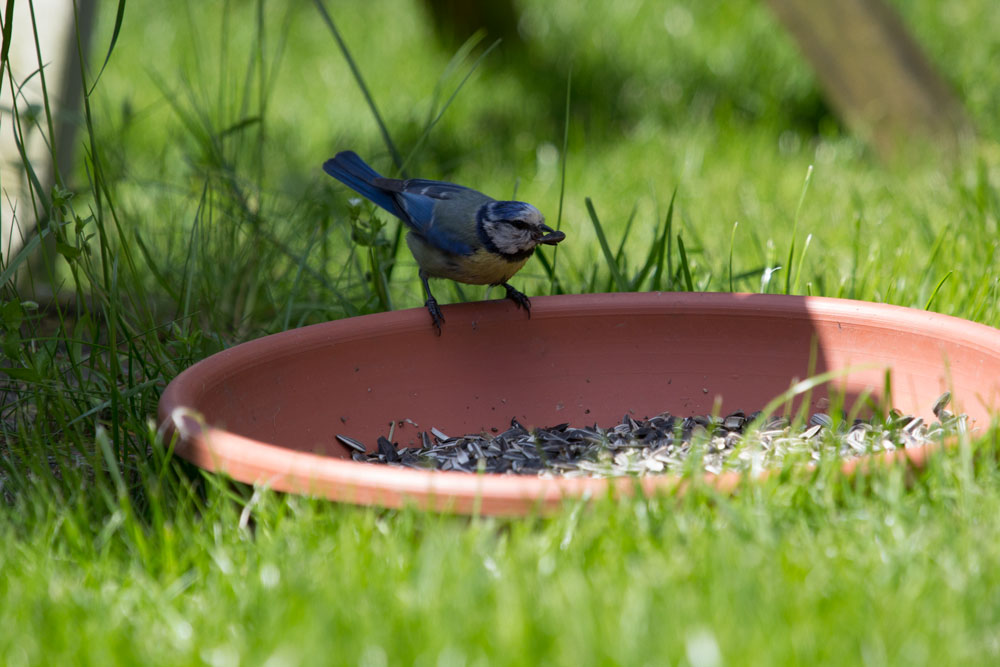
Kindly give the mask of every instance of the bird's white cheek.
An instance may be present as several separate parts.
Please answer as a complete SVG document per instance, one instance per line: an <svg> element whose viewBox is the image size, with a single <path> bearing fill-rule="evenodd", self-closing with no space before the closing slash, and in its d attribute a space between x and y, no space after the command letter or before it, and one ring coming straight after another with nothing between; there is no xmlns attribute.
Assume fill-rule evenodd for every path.
<svg viewBox="0 0 1000 667"><path fill-rule="evenodd" d="M520 232L504 234L496 243L498 249L507 254L514 254L528 250L532 248L536 245L529 233Z"/></svg>

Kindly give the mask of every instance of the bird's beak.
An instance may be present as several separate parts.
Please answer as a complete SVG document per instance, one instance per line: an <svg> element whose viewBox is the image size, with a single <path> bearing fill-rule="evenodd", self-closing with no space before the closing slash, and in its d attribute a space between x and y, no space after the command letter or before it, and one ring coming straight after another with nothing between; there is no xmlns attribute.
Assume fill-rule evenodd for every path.
<svg viewBox="0 0 1000 667"><path fill-rule="evenodd" d="M542 224L541 229L547 233L537 241L538 243L543 244L555 245L564 240L566 235L563 232L554 230L549 226Z"/></svg>

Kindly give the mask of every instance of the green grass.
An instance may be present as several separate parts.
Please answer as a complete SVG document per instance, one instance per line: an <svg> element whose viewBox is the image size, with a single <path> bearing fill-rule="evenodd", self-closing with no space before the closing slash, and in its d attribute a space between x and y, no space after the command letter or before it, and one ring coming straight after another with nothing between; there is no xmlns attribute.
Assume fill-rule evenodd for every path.
<svg viewBox="0 0 1000 667"><path fill-rule="evenodd" d="M101 13L86 71L77 164L54 191L34 193L47 222L24 255L1 267L0 302L0 663L270 664L675 663L981 663L997 661L1000 482L997 428L939 456L922 475L890 469L853 482L830 471L785 475L720 498L706 490L646 500L600 499L546 519L496 520L348 507L228 484L177 462L151 420L165 383L193 362L241 340L328 319L422 304L414 262L398 245L397 224L347 203L351 195L321 172L320 164L339 149L354 148L385 173L396 173L390 149L338 44L313 3L125 3L120 32L112 11ZM490 37L457 49L439 44L419 2L326 3L408 174L465 182L494 195L531 200L568 234L557 255L532 261L513 282L528 294L643 289L768 291L848 297L926 308L1000 326L1000 184L997 105L1000 20L988 0L898 3L899 9L965 103L980 135L961 159L883 166L834 120L793 46L759 3L611 4L523 1L523 43L510 39L484 56ZM441 301L484 298L483 289L440 284ZM18 116L24 133L48 133L43 108L36 117Z"/></svg>

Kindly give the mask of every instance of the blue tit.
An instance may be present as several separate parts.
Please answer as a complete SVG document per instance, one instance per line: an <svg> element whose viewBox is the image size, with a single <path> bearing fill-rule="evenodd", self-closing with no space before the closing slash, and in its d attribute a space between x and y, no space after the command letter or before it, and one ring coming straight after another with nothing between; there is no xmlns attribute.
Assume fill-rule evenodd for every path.
<svg viewBox="0 0 1000 667"><path fill-rule="evenodd" d="M353 151L343 151L324 163L323 168L330 175L403 221L409 229L405 240L420 268L419 273L427 298L426 306L439 335L444 318L428 284L428 277L446 278L467 284L504 286L507 297L530 314L529 298L507 283L532 255L538 244L556 245L565 238L565 234L546 225L542 214L531 204L515 201L499 201L475 190L448 182L420 179L401 180L382 177Z"/></svg>

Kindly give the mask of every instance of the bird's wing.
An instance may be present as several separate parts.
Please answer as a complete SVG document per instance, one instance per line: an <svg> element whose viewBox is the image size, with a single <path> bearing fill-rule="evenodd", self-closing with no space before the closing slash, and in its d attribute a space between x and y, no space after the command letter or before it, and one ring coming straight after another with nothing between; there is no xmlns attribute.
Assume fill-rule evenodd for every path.
<svg viewBox="0 0 1000 667"><path fill-rule="evenodd" d="M468 241L476 238L475 231L475 215L479 207L491 198L470 188L447 182L422 179L403 180L383 178L376 178L372 184L386 191L395 193L396 202L405 213L402 219L417 233L432 245L447 252L467 256L475 251Z"/></svg>
<svg viewBox="0 0 1000 667"><path fill-rule="evenodd" d="M408 179L403 182L403 191L407 193L417 194L427 196L436 199L446 200L451 199L472 193L481 194L470 188L456 184L448 182L423 179Z"/></svg>
<svg viewBox="0 0 1000 667"><path fill-rule="evenodd" d="M474 190L452 183L422 179L399 180L383 177L352 151L343 151L324 163L323 168L327 173L397 217L434 247L453 254L468 255L474 253L475 229L475 214L479 206L490 199ZM449 209L435 216L435 205L447 202Z"/></svg>

